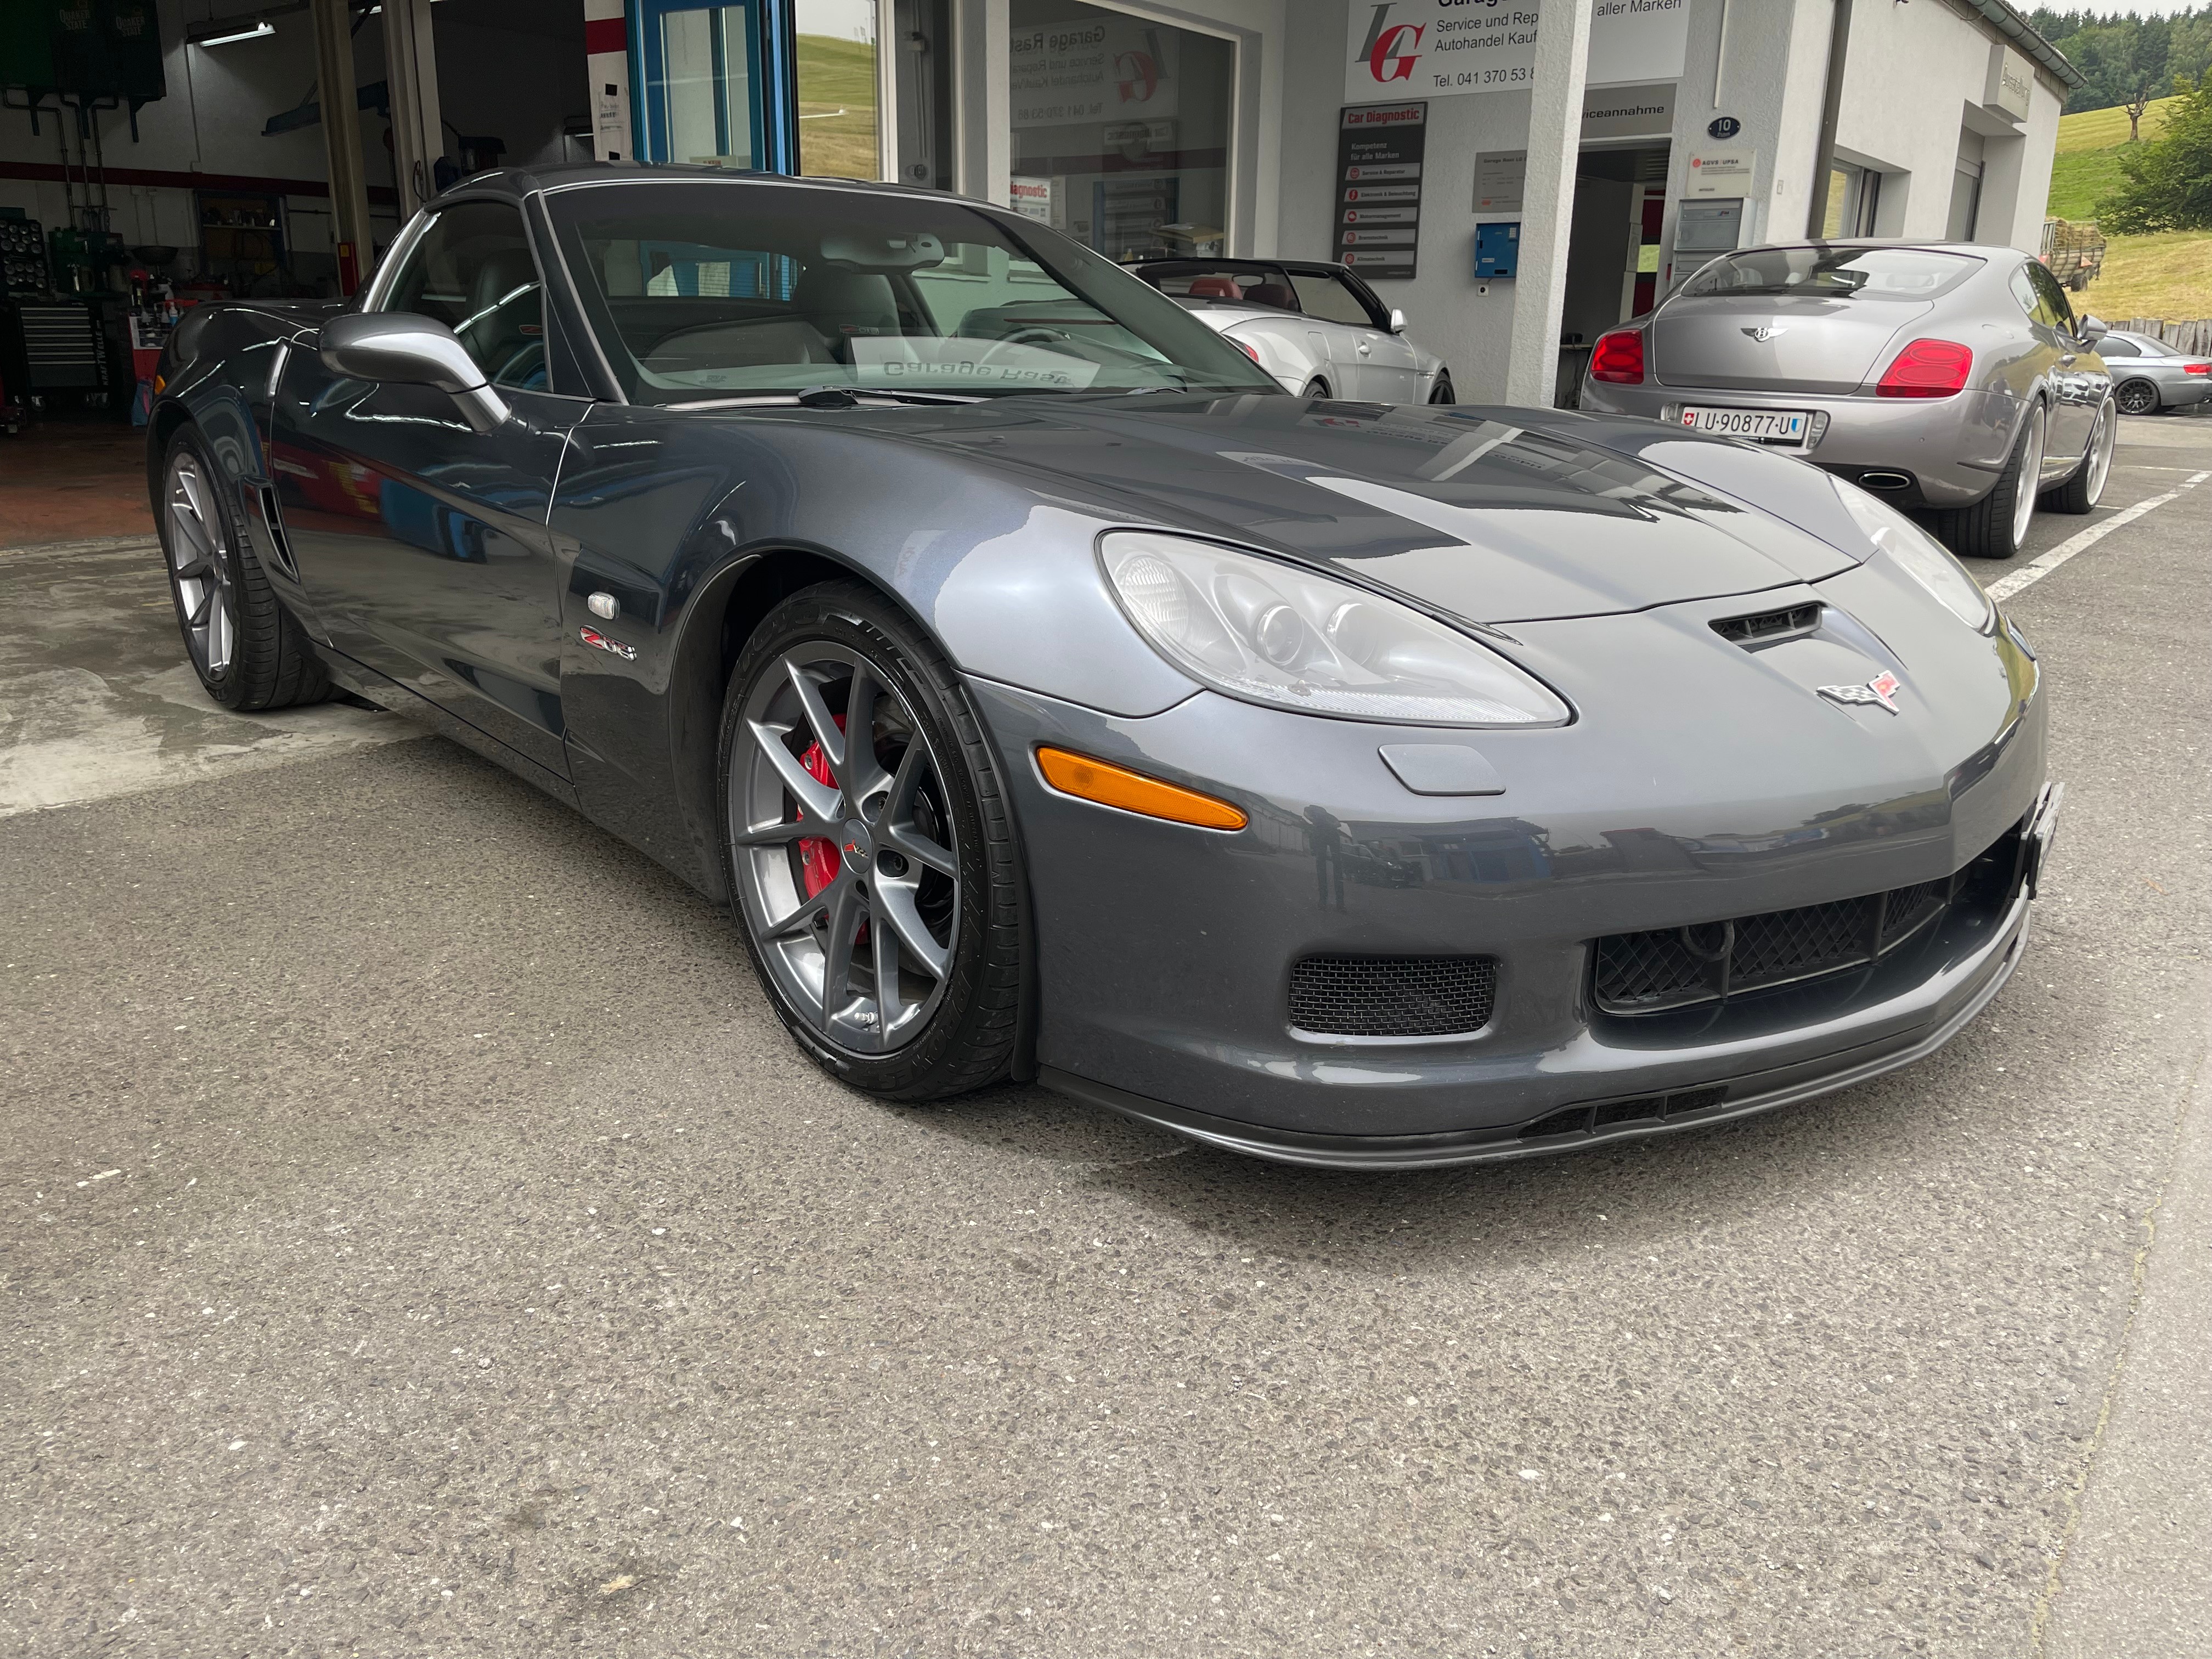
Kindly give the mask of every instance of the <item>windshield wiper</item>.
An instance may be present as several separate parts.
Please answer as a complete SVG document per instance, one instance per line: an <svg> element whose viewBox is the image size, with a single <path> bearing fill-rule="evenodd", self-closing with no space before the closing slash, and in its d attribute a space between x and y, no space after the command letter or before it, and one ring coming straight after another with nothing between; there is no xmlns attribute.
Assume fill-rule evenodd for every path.
<svg viewBox="0 0 2212 1659"><path fill-rule="evenodd" d="M794 406L819 409L839 409L861 406L861 398L873 398L896 403L936 406L967 404L983 400L978 395L833 386L819 386L803 389L769 391L723 398L692 400L665 405L674 410L702 410L777 406Z"/></svg>

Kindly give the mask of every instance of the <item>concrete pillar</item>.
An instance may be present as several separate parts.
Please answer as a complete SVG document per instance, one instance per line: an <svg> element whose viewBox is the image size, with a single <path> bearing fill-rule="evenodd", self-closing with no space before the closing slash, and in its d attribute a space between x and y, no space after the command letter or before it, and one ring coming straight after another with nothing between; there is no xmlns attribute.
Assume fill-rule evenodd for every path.
<svg viewBox="0 0 2212 1659"><path fill-rule="evenodd" d="M1587 0L1551 0L1543 9L1538 34L1527 140L1527 163L1504 402L1526 407L1551 408L1554 404L1559 338L1562 321L1591 15Z"/></svg>
<svg viewBox="0 0 2212 1659"><path fill-rule="evenodd" d="M955 122L956 187L960 193L1006 206L1011 201L1010 7L1007 0L954 0L953 12L956 118Z"/></svg>
<svg viewBox="0 0 2212 1659"><path fill-rule="evenodd" d="M434 167L444 150L430 0L382 0L391 118L400 216L403 223L437 193Z"/></svg>
<svg viewBox="0 0 2212 1659"><path fill-rule="evenodd" d="M319 102L326 150L333 217L333 238L343 288L349 294L368 279L374 264L374 242L368 212L362 149L348 0L308 0L317 46Z"/></svg>

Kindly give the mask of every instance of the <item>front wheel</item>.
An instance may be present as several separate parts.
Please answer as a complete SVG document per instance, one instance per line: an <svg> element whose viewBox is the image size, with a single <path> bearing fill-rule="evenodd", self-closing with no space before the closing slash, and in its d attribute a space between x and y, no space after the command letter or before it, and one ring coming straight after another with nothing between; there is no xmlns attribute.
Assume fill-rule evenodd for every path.
<svg viewBox="0 0 2212 1659"><path fill-rule="evenodd" d="M329 695L328 674L292 616L283 609L240 530L228 483L194 428L186 425L173 440L165 456L159 532L174 607L189 659L210 697L222 707L243 713L317 702Z"/></svg>
<svg viewBox="0 0 2212 1659"><path fill-rule="evenodd" d="M888 1098L921 1102L980 1087L1005 1074L1013 1057L1024 977L1018 846L1003 786L980 724L951 667L891 605L859 582L836 581L806 589L783 601L755 630L729 683L721 730L720 783L725 867L738 920L763 984L784 1024L818 1064L842 1080Z"/></svg>
<svg viewBox="0 0 2212 1659"><path fill-rule="evenodd" d="M2117 413L2113 401L2108 398L2098 412L2083 457L2073 477L2045 494L2043 502L2052 510L2074 514L2087 514L2097 505L2108 477L2117 438Z"/></svg>
<svg viewBox="0 0 2212 1659"><path fill-rule="evenodd" d="M2045 442L2046 413L2039 401L2030 410L2005 466L1993 488L1979 501L1966 507L1942 510L1932 515L1936 533L1956 554L1999 560L2013 559L2025 544L2036 503Z"/></svg>
<svg viewBox="0 0 2212 1659"><path fill-rule="evenodd" d="M1431 405L1450 405L1455 403L1455 389L1448 374L1439 374L1428 401Z"/></svg>
<svg viewBox="0 0 2212 1659"><path fill-rule="evenodd" d="M2148 380L2137 379L2125 381L2116 391L2114 400L2120 413L2130 416L2146 416L2156 412L2160 405L2160 395L2156 386Z"/></svg>
<svg viewBox="0 0 2212 1659"><path fill-rule="evenodd" d="M1331 391L1326 380L1316 376L1307 383L1301 395L1310 399L1328 399L1331 396Z"/></svg>

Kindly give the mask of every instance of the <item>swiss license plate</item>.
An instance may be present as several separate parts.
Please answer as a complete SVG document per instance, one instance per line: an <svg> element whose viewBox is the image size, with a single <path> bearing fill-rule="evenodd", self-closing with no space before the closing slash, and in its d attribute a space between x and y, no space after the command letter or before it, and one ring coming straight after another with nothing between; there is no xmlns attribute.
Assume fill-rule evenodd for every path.
<svg viewBox="0 0 2212 1659"><path fill-rule="evenodd" d="M1810 415L1803 411L1750 410L1690 405L1681 409L1680 424L1695 431L1745 438L1766 444L1802 446L1807 438Z"/></svg>

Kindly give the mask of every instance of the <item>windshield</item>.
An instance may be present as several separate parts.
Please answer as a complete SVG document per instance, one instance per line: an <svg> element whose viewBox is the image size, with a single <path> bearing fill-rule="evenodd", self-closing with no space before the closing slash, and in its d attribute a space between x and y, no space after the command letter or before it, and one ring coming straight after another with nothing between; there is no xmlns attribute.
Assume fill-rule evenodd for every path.
<svg viewBox="0 0 2212 1659"><path fill-rule="evenodd" d="M1983 262L1972 257L1915 249L1816 246L1759 248L1717 259L1700 269L1682 290L1686 297L1808 295L1827 299L1929 300L1964 282Z"/></svg>
<svg viewBox="0 0 2212 1659"><path fill-rule="evenodd" d="M568 267L611 367L634 402L675 404L827 387L975 396L1090 391L1280 391L1251 359L1173 301L1098 255L1042 227L1016 227L958 203L764 184L705 181L589 186L551 192L548 200Z"/></svg>

